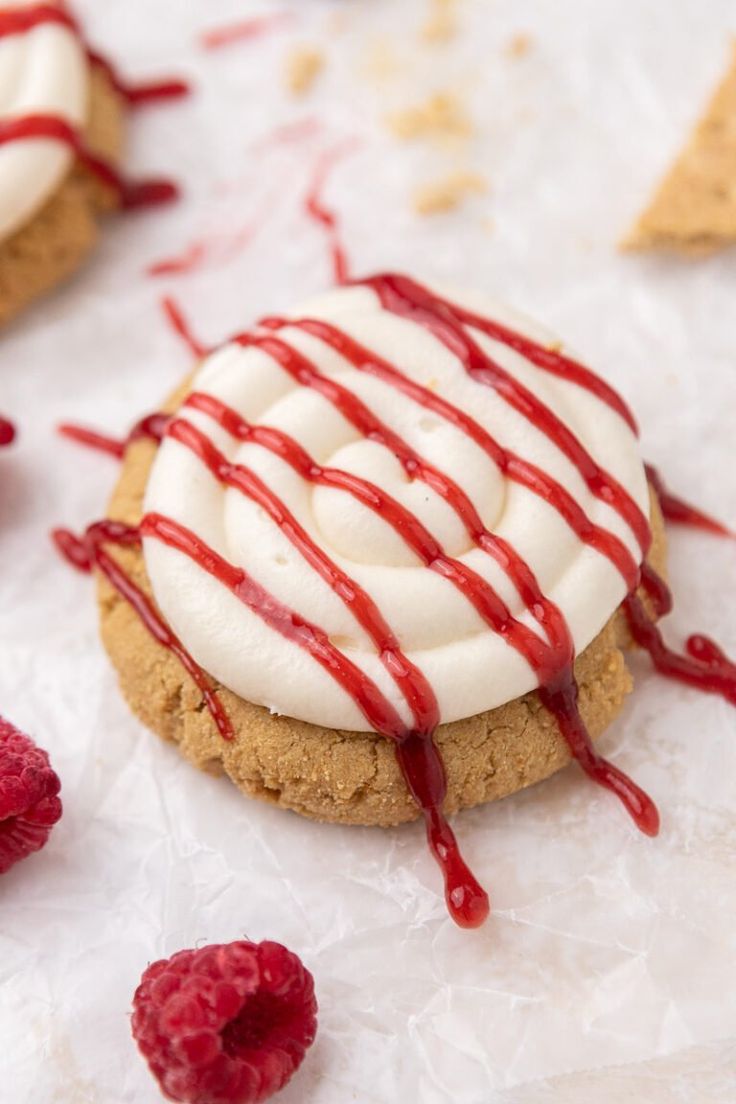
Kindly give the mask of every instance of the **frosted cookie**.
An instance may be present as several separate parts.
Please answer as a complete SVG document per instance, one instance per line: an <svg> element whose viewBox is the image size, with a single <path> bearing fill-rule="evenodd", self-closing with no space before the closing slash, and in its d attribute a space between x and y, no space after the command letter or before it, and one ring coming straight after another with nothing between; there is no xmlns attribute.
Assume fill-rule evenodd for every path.
<svg viewBox="0 0 736 1104"><path fill-rule="evenodd" d="M663 567L662 523L641 462L633 419L620 397L539 326L482 295L443 295L405 276L384 275L342 286L282 318L266 318L207 357L164 414L147 418L133 431L107 520L90 527L81 541L59 532L57 542L76 566L99 569L102 635L130 704L140 717L202 769L226 772L243 791L311 817L343 823L393 825L424 814L431 848L444 870L448 905L458 922L476 925L487 913L487 898L464 865L444 813L510 794L555 772L574 755L590 776L616 793L643 832L657 833L657 812L648 796L591 745L616 715L631 685L622 650L631 642L621 603L636 608L641 624L662 601L663 585L649 565Z"/></svg>
<svg viewBox="0 0 736 1104"><path fill-rule="evenodd" d="M110 65L85 44L76 21L64 3L23 3L0 8L0 325L37 297L77 269L97 241L99 217L108 209L164 202L177 194L173 185L165 181L128 183L119 171L126 107L146 100L179 95L187 89L179 81L133 88L124 84Z"/></svg>
<svg viewBox="0 0 736 1104"><path fill-rule="evenodd" d="M693 255L707 254L736 242L736 47L731 65L689 141L660 185L650 204L642 214L623 245L627 249L667 248Z"/></svg>

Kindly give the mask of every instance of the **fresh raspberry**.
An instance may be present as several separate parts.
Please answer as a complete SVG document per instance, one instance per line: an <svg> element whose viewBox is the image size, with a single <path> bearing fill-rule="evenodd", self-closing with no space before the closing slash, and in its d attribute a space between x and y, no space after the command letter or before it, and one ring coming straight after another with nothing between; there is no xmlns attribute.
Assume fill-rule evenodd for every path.
<svg viewBox="0 0 736 1104"><path fill-rule="evenodd" d="M18 861L44 846L53 826L61 816L62 806L59 798L60 780L49 764L49 755L0 716L0 874L4 873Z"/></svg>
<svg viewBox="0 0 736 1104"><path fill-rule="evenodd" d="M183 1104L258 1104L283 1087L300 1065L315 1036L317 1007L312 976L297 956L276 942L237 942L181 951L169 959L156 962L146 969L133 999L132 1034L165 1096Z"/></svg>

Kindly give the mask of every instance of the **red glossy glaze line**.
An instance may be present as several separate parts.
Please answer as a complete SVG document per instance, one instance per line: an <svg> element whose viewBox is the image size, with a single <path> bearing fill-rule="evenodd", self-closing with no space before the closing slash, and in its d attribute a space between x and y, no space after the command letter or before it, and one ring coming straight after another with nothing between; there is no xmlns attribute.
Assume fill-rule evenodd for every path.
<svg viewBox="0 0 736 1104"><path fill-rule="evenodd" d="M469 375L479 383L493 388L508 403L551 440L576 467L592 494L612 507L628 525L637 539L644 554L652 541L647 518L624 488L595 462L579 440L554 412L481 349L477 343L467 332L463 323L450 302L433 293L409 277L392 274L384 274L356 282L375 291L384 309L422 325L437 337L460 361Z"/></svg>
<svg viewBox="0 0 736 1104"><path fill-rule="evenodd" d="M542 702L555 718L572 754L591 779L617 795L641 831L650 836L657 836L659 829L659 815L655 804L647 794L616 766L601 756L594 748L578 709L578 686L570 667L558 681L557 685L551 684L539 686L539 694Z"/></svg>
<svg viewBox="0 0 736 1104"><path fill-rule="evenodd" d="M206 435L185 419L175 418L168 426L167 435L191 450L221 484L235 489L258 504L277 525L306 561L338 596L372 640L382 663L401 691L413 713L413 728L425 735L431 734L440 723L439 710L433 690L422 673L402 651L395 635L366 591L322 551L283 503L254 472L244 466L230 463ZM283 435L280 444L287 457L295 457L298 446ZM320 481L315 467L314 481Z"/></svg>
<svg viewBox="0 0 736 1104"><path fill-rule="evenodd" d="M221 736L230 741L234 734L229 716L214 690L208 677L190 655L147 597L103 546L110 543L119 546L136 546L140 544L141 532L139 528L107 520L89 526L81 539L66 529L52 530L52 538L58 550L70 564L79 570L89 572L94 565L103 573L113 587L132 608L153 638L176 657L202 694L203 699Z"/></svg>
<svg viewBox="0 0 736 1104"><path fill-rule="evenodd" d="M287 11L282 11L244 19L234 23L210 29L202 32L199 39L200 43L204 48L209 50L221 48L236 43L249 42L262 37L268 33L286 26L294 21L294 13Z"/></svg>
<svg viewBox="0 0 736 1104"><path fill-rule="evenodd" d="M495 320L486 318L452 303L452 313L465 324L479 330L493 339L513 349L542 370L566 380L590 392L616 412L629 426L634 433L638 436L638 427L632 412L620 395L601 378L584 365L558 350L540 344Z"/></svg>
<svg viewBox="0 0 736 1104"><path fill-rule="evenodd" d="M0 9L0 38L27 33L42 24L55 24L67 28L77 35L79 32L78 24L70 12L60 5L39 3L35 5L25 7Z"/></svg>
<svg viewBox="0 0 736 1104"><path fill-rule="evenodd" d="M277 331L289 326L304 330L328 344L357 369L372 375L395 387L419 405L437 414L463 432L480 447L508 478L524 486L549 503L563 518L582 542L594 548L609 559L625 579L629 590L637 584L638 566L623 542L611 532L593 523L566 489L541 469L502 447L481 425L462 410L436 393L405 376L394 366L335 327L320 320L266 318L259 323L262 327ZM539 598L525 597L527 604L532 609ZM470 533L475 539L478 533L471 528Z"/></svg>
<svg viewBox="0 0 736 1104"><path fill-rule="evenodd" d="M334 279L338 286L349 281L349 263L345 247L341 239L339 220L334 211L323 202L322 194L327 180L335 164L355 148L356 142L352 139L341 143L320 156L316 164L309 189L304 202L305 210L308 216L325 230L328 239Z"/></svg>
<svg viewBox="0 0 736 1104"><path fill-rule="evenodd" d="M91 64L102 70L118 95L126 101L129 107L134 108L153 103L186 97L191 93L191 87L188 82L180 78L167 78L144 82L132 83L123 78L113 64L101 54L88 48L87 55Z"/></svg>
<svg viewBox="0 0 736 1104"><path fill-rule="evenodd" d="M224 585L270 627L309 652L347 692L375 730L396 742L400 766L406 769L407 784L423 810L431 848L444 874L448 908L455 921L462 927L477 927L488 915L488 898L463 861L454 836L441 811L446 785L443 764L430 734L408 732L394 708L370 679L333 645L322 630L276 600L242 569L227 562L188 529L159 514L147 514L140 525L141 535L155 538L185 554Z"/></svg>
<svg viewBox="0 0 736 1104"><path fill-rule="evenodd" d="M489 898L462 858L453 831L441 811L448 790L443 760L433 740L422 739L418 734L410 733L396 745L396 753L398 762L410 793L423 813L428 843L431 851L444 873L446 903L452 916L461 927L476 928L483 924L490 911Z"/></svg>
<svg viewBox="0 0 736 1104"><path fill-rule="evenodd" d="M89 428L69 423L60 424L57 429L61 435L86 447L109 454L118 459L122 459L129 444L134 441L143 438L160 441L170 420L168 415L158 412L145 417L135 424L127 436L122 439L112 437Z"/></svg>
<svg viewBox="0 0 736 1104"><path fill-rule="evenodd" d="M13 423L4 417L0 416L0 447L4 447L10 445L14 440L16 436L16 430Z"/></svg>
<svg viewBox="0 0 736 1104"><path fill-rule="evenodd" d="M47 138L67 145L86 169L117 194L121 207L130 209L167 203L178 197L178 189L173 182L165 180L145 180L137 182L126 180L110 162L91 152L78 130L66 121L54 115L38 114L28 114L18 118L0 120L0 146L14 141Z"/></svg>
<svg viewBox="0 0 736 1104"><path fill-rule="evenodd" d="M63 423L58 426L58 432L64 437L93 450L108 454L121 460L124 455L126 442L86 427L70 423Z"/></svg>
<svg viewBox="0 0 736 1104"><path fill-rule="evenodd" d="M212 349L197 339L180 305L171 297L163 297L160 302L163 313L172 330L184 343L195 358L199 360L206 356Z"/></svg>
<svg viewBox="0 0 736 1104"><path fill-rule="evenodd" d="M682 682L702 691L719 695L732 704L736 706L736 664L727 657L715 642L700 634L691 635L687 642L688 655L683 655L668 647L664 640L661 632L648 612L640 597L634 592L625 599L624 608L631 633L635 641L648 652L656 669L668 678ZM652 593L652 582L655 578L660 593L669 593L666 585L650 567L650 581L646 588L648 593Z"/></svg>
<svg viewBox="0 0 736 1104"><path fill-rule="evenodd" d="M163 259L148 266L146 270L147 274L155 277L186 274L198 268L207 255L207 244L202 241L194 241L180 255Z"/></svg>
<svg viewBox="0 0 736 1104"><path fill-rule="evenodd" d="M666 486L659 472L654 466L647 464L646 469L648 480L656 492L664 518L671 523L698 528L716 535L736 540L736 533L720 522L685 500L672 494Z"/></svg>

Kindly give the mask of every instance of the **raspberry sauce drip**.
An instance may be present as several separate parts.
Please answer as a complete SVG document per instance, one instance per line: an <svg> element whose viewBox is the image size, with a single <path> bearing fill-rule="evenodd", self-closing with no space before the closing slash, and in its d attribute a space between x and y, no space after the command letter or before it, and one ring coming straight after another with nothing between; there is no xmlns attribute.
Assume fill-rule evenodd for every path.
<svg viewBox="0 0 736 1104"><path fill-rule="evenodd" d="M284 11L257 16L205 31L200 36L200 42L203 47L210 50L224 47L237 42L251 41L264 36L271 31L287 25L293 21L294 17L292 12Z"/></svg>
<svg viewBox="0 0 736 1104"><path fill-rule="evenodd" d="M624 601L624 609L633 639L648 652L657 671L670 679L684 683L699 690L721 696L731 704L736 705L736 664L726 656L720 647L708 637L701 634L693 634L686 641L687 656L675 651L666 644L660 631L641 598L635 593L630 593ZM671 595L668 586L650 566L642 579L643 588L650 598L657 615L662 615L672 608Z"/></svg>
<svg viewBox="0 0 736 1104"><path fill-rule="evenodd" d="M52 139L68 146L82 165L103 184L114 191L122 208L129 209L158 205L172 201L178 196L178 189L172 181L158 179L128 182L108 160L98 156L90 150L77 128L59 116L37 113L31 113L17 118L0 121L0 145L23 140L31 140L41 138Z"/></svg>
<svg viewBox="0 0 736 1104"><path fill-rule="evenodd" d="M349 263L346 250L342 241L338 217L333 210L322 201L322 193L326 180L335 164L340 159L356 145L352 140L340 144L322 156L317 163L309 190L304 201L304 207L307 215L326 232L334 280L339 286L349 281Z"/></svg>
<svg viewBox="0 0 736 1104"><path fill-rule="evenodd" d="M728 528L718 520L703 512L699 508L670 492L657 469L651 465L645 465L647 475L650 485L655 489L664 518L671 523L701 529L712 534L729 538L736 539L736 533Z"/></svg>
<svg viewBox="0 0 736 1104"><path fill-rule="evenodd" d="M15 440L16 432L14 424L4 417L0 416L0 447L4 447L9 445Z"/></svg>
<svg viewBox="0 0 736 1104"><path fill-rule="evenodd" d="M115 438L86 427L71 423L63 423L58 426L58 432L63 436L90 449L108 454L118 459L122 459L129 444L139 439L150 439L160 443L169 420L169 415L157 412L143 418L136 423L124 439Z"/></svg>
<svg viewBox="0 0 736 1104"><path fill-rule="evenodd" d="M120 595L133 609L147 630L159 644L174 654L202 694L203 699L221 736L230 741L234 734L229 716L214 690L208 677L193 659L155 608L151 601L103 546L107 543L122 547L136 547L140 545L141 535L140 529L117 522L106 520L90 525L81 538L65 529L52 530L52 538L59 552L77 571L90 572L96 566Z"/></svg>
<svg viewBox="0 0 736 1104"><path fill-rule="evenodd" d="M213 350L203 343L195 336L188 320L179 304L172 297L163 297L160 304L166 320L172 330L183 342L196 360L200 360Z"/></svg>

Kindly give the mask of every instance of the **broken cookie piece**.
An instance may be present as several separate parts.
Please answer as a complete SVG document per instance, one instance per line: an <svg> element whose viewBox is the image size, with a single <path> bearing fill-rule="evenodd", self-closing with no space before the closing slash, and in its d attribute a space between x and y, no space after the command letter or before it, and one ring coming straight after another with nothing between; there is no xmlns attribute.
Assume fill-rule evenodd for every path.
<svg viewBox="0 0 736 1104"><path fill-rule="evenodd" d="M661 184L652 201L622 244L622 248L632 250L666 248L690 255L705 255L736 242L736 48L735 44L731 66L686 146Z"/></svg>

